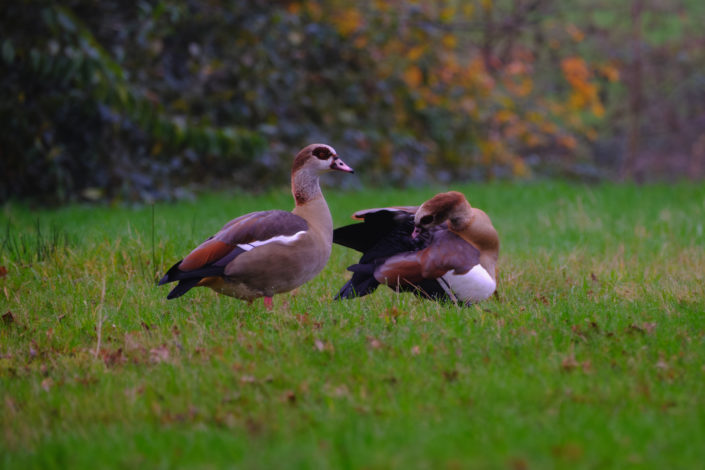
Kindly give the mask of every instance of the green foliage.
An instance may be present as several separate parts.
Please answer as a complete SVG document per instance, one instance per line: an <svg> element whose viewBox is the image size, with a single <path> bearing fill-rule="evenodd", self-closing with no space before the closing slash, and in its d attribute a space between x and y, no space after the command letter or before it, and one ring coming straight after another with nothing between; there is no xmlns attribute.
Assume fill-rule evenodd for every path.
<svg viewBox="0 0 705 470"><path fill-rule="evenodd" d="M703 73L705 58L699 37L703 7L698 1L632 0L628 2L527 0L413 1L390 4L384 1L294 0L270 4L254 1L195 2L178 0L132 2L72 0L56 3L24 0L7 5L0 20L0 120L0 200L16 197L52 202L75 200L153 200L182 196L190 183L256 188L286 181L293 153L311 141L332 143L352 166L363 168L368 183L407 185L553 174L596 180L606 175L634 178L705 176Z"/></svg>
<svg viewBox="0 0 705 470"><path fill-rule="evenodd" d="M244 128L212 125L176 115L163 107L150 90L128 78L130 73L104 49L84 22L66 6L40 6L25 2L8 8L3 29L10 35L2 44L2 57L9 73L3 75L4 93L0 100L0 112L8 126L1 135L6 155L1 164L4 182L0 195L0 201L11 196L69 199L79 195L89 199L120 196L135 199L147 199L167 196L171 190L168 178L174 173L197 178L199 172L207 174L223 170L226 165L242 165L252 160L264 148L264 140L260 135ZM117 5L110 2L100 5L89 2L72 2L77 10L96 8L90 14L110 13ZM209 157L218 157L223 161L212 169L204 169ZM107 26L118 26L102 17Z"/></svg>
<svg viewBox="0 0 705 470"><path fill-rule="evenodd" d="M198 288L177 301L165 301L167 289L155 287L155 277L230 217L266 207L290 207L291 196L284 190L258 196L210 194L190 203L156 204L154 222L151 209L66 207L52 212L5 205L3 216L12 220L13 234L34 233L37 216L44 226L55 226L71 240L68 248L40 261L18 262L4 249L0 262L8 271L0 280L0 466L11 468L119 468L130 467L355 468L694 468L705 458L703 356L705 324L704 242L705 192L702 185L654 186L573 186L562 184L485 184L459 187L474 205L488 211L501 236L499 297L470 308L441 305L382 289L366 298L343 302L331 301L356 254L336 246L326 271L295 293L274 297L274 312L267 312L259 300L251 305ZM437 191L433 188L411 191L385 190L326 194L337 225L349 222L348 214L363 207L421 202Z"/></svg>

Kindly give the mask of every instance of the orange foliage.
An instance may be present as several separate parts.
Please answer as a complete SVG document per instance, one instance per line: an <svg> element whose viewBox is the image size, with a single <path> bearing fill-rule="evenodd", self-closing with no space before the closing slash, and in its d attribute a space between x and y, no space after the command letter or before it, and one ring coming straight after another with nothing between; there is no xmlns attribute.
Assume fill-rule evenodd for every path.
<svg viewBox="0 0 705 470"><path fill-rule="evenodd" d="M592 75L583 59L578 57L569 57L562 60L561 66L564 76L574 90L569 99L569 106L575 109L589 108L595 116L600 117L604 116L604 108L599 99L597 84L590 82Z"/></svg>
<svg viewBox="0 0 705 470"><path fill-rule="evenodd" d="M508 164L515 175L525 175L529 170L521 156L550 145L570 151L576 151L579 137L594 138L594 130L583 123L584 112L600 119L605 112L599 96L599 85L595 73L611 82L619 81L619 70L612 64L589 64L579 55L570 55L560 60L560 71L570 87L569 93L543 96L537 88L534 66L534 52L525 44L514 45L506 61L484 55L474 42L469 42L457 30L440 27L419 28L418 24L437 25L451 25L478 20L472 16L478 11L484 16L496 7L491 0L458 3L452 0L397 2L375 0L364 7L341 2L342 9L330 9L330 2L304 2L314 13L328 5L328 17L342 36L357 35L354 44L374 59L378 80L397 80L406 86L395 89L393 108L396 121L390 127L404 128L410 126L421 132L426 132L425 120L417 120L416 113L426 113L430 110L441 111L447 116L449 135L462 139L471 139L479 154L469 157L488 166L494 162ZM574 44L583 41L586 34L573 24L554 26L554 35L547 39L549 47L558 51L564 47L566 35ZM452 143L429 142L429 148L443 148L447 154L435 161L462 161ZM423 20L404 21L413 7L414 15L423 15ZM484 131L469 134L470 127ZM394 152L385 146L385 154ZM400 14L405 7L407 15Z"/></svg>
<svg viewBox="0 0 705 470"><path fill-rule="evenodd" d="M340 14L334 16L333 19L335 25L338 31L344 36L348 36L356 32L363 27L364 21L362 13L358 9L351 7L340 12Z"/></svg>

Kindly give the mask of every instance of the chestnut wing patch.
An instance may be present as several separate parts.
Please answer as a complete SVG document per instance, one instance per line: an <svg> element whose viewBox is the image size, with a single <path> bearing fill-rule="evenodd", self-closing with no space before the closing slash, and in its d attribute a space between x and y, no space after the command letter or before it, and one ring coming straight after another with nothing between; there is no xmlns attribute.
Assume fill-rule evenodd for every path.
<svg viewBox="0 0 705 470"><path fill-rule="evenodd" d="M279 210L273 210L271 211L256 212L239 218L229 223L213 237L228 244L235 246L235 245L267 240L279 236L292 236L299 232L308 230L308 224L304 219L290 212Z"/></svg>
<svg viewBox="0 0 705 470"><path fill-rule="evenodd" d="M167 298L174 298L182 295L191 288L197 285L203 278L213 276L223 276L225 267L239 255L271 239L286 239L308 230L308 224L304 219L287 211L274 210L251 213L241 216L227 223L221 230L201 244L182 260L173 265L160 281L159 285L179 280L179 285L173 289Z"/></svg>
<svg viewBox="0 0 705 470"><path fill-rule="evenodd" d="M213 264L224 266L236 256L249 249L237 246L260 242L280 236L291 236L308 229L308 224L304 219L286 211L273 210L253 213L242 216L229 222L217 233L207 240L185 257L179 266L180 271L189 271Z"/></svg>
<svg viewBox="0 0 705 470"><path fill-rule="evenodd" d="M427 248L420 253L420 262L422 269L422 276L425 278L437 278L452 270L457 274L462 274L467 272L479 263L480 253L478 249L468 243L460 237L444 228L440 227L432 233L432 238Z"/></svg>
<svg viewBox="0 0 705 470"><path fill-rule="evenodd" d="M443 227L437 227L431 234L431 238L426 247L418 251L398 254L389 258L375 270L375 278L380 282L393 286L400 284L418 284L426 280L435 280L452 271L457 274L466 273L474 266L479 263L479 251L459 237Z"/></svg>

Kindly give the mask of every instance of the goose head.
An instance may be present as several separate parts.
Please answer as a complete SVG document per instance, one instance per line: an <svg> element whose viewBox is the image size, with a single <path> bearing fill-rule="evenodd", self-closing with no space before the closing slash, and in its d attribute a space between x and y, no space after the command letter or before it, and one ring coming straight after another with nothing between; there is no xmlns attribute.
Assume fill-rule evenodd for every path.
<svg viewBox="0 0 705 470"><path fill-rule="evenodd" d="M292 175L301 172L320 174L330 171L341 171L354 174L354 170L345 163L337 154L334 148L325 144L311 144L302 149L297 155L292 166Z"/></svg>
<svg viewBox="0 0 705 470"><path fill-rule="evenodd" d="M470 205L462 193L455 191L451 191L438 194L421 205L415 214L414 219L414 229L412 233L412 238L416 238L421 233L429 229L434 226L440 225L447 221L451 230L457 231L468 225L472 219L472 213Z"/></svg>
<svg viewBox="0 0 705 470"><path fill-rule="evenodd" d="M353 174L354 170L345 163L337 154L334 148L325 144L311 144L301 150L297 155L293 163L291 176L292 184L292 191L297 205L301 205L320 196L319 177L322 173L333 171L340 171Z"/></svg>

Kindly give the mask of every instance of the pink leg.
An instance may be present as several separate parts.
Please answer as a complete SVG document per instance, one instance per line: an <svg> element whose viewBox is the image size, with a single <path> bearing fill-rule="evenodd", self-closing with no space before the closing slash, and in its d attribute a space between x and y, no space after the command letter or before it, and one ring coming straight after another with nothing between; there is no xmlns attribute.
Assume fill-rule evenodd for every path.
<svg viewBox="0 0 705 470"><path fill-rule="evenodd" d="M267 310L270 311L271 311L273 307L272 308L273 304L272 297L269 297L265 296L263 300L264 300L264 304Z"/></svg>

